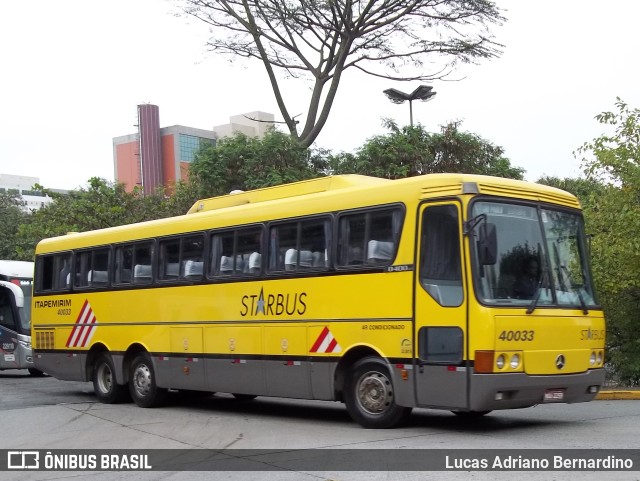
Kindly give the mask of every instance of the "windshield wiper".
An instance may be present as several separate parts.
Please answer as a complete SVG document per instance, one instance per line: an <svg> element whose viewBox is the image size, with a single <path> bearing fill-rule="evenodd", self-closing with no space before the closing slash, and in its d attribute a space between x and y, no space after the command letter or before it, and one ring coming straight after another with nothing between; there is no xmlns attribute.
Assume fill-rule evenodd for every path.
<svg viewBox="0 0 640 481"><path fill-rule="evenodd" d="M574 288L572 281L571 283L571 278L570 273L565 265L560 265L560 269L566 274L568 279L571 286L571 290L577 294L583 314L588 314L588 310L583 296L581 292L580 288Z"/></svg>
<svg viewBox="0 0 640 481"><path fill-rule="evenodd" d="M549 281L548 270L546 262L543 262L543 271L537 286L535 295L526 312L528 314L532 314L536 308L542 291L542 286L545 281L548 287L550 283Z"/></svg>

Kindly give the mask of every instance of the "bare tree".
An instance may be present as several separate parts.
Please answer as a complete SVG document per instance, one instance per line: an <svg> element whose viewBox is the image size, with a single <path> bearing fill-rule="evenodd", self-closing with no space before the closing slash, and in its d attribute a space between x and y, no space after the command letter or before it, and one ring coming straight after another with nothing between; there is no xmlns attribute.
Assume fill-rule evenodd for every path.
<svg viewBox="0 0 640 481"><path fill-rule="evenodd" d="M458 62L471 62L500 55L502 46L494 41L489 29L490 25L499 25L505 20L494 2L486 0L304 0L181 0L183 12L210 24L213 35L208 44L211 50L219 53L261 60L266 70L280 111L291 134L307 147L316 139L326 122L344 70L352 67L374 76L397 80L431 80L445 77ZM289 77L310 77L313 82L306 120L300 133L285 103L277 74L277 69ZM439 55L440 66L428 73L427 60Z"/></svg>

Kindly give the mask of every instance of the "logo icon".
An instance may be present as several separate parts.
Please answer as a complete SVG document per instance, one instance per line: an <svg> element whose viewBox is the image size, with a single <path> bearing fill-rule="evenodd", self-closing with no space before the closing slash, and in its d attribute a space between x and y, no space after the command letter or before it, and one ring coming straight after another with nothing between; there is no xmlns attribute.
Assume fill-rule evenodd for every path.
<svg viewBox="0 0 640 481"><path fill-rule="evenodd" d="M10 469L22 470L35 469L39 469L39 451L7 451L7 468Z"/></svg>
<svg viewBox="0 0 640 481"><path fill-rule="evenodd" d="M555 361L556 366L558 370L562 370L564 367L566 362L565 359L564 355L560 354L561 355L558 355Z"/></svg>

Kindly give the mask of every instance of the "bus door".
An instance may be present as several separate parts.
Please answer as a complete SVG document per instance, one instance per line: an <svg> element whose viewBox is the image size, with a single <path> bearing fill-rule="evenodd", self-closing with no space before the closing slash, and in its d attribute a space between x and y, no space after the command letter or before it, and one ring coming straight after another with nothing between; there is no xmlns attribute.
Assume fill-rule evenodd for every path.
<svg viewBox="0 0 640 481"><path fill-rule="evenodd" d="M467 297L464 292L463 256L461 204L455 200L423 203L419 211L417 244L415 299L414 365L416 402L418 406L444 407L451 409L463 409L467 407L467 375L465 365L467 318Z"/></svg>

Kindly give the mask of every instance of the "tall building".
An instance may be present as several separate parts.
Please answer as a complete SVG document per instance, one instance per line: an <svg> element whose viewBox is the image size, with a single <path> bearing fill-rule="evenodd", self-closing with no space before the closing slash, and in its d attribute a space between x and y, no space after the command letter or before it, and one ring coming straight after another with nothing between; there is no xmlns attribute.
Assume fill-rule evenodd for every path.
<svg viewBox="0 0 640 481"><path fill-rule="evenodd" d="M159 118L159 108L153 104L138 105L138 132L131 134L113 138L114 171L116 181L124 183L128 191L132 191L136 185L142 186L144 193L151 193L161 186L169 186L178 181L187 179L189 165L194 159L194 155L205 141L215 145L217 138L228 136L241 132L251 137L262 137L268 129L274 125L274 115L258 111L231 117L231 123L214 127L212 131L177 125L161 128Z"/></svg>
<svg viewBox="0 0 640 481"><path fill-rule="evenodd" d="M138 133L131 134L113 138L114 172L116 181L124 183L128 191L132 191L136 185L141 186L146 194L154 192L160 186L169 186L175 182L187 179L188 165L193 160L195 152L199 149L202 142L212 142L215 146L216 136L215 132L178 125L161 128L159 120L159 110L157 106L147 104L138 106Z"/></svg>

